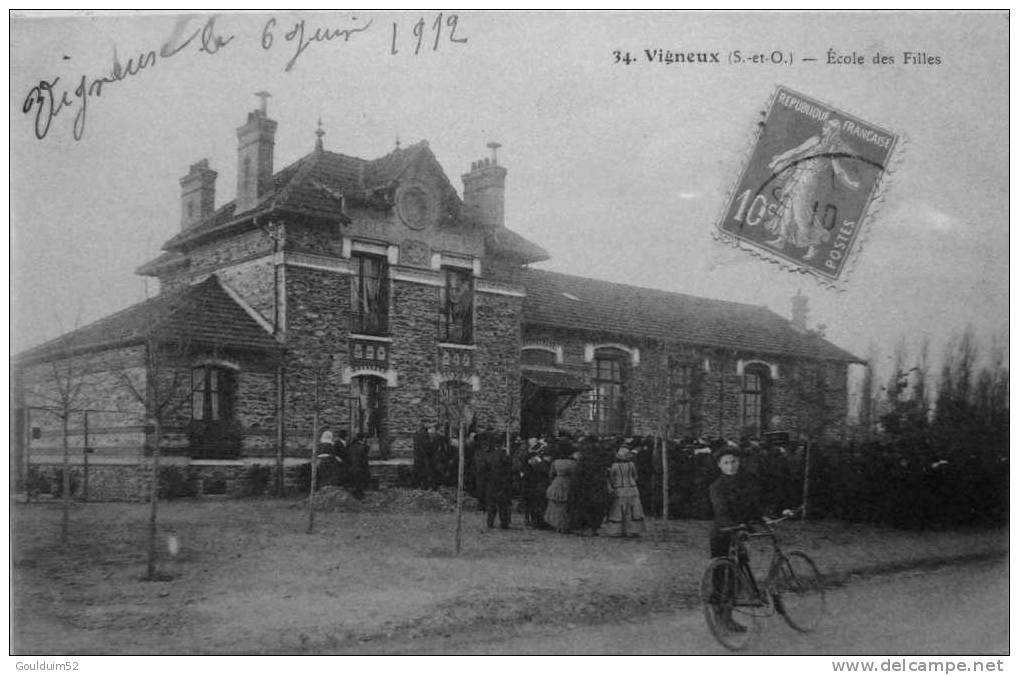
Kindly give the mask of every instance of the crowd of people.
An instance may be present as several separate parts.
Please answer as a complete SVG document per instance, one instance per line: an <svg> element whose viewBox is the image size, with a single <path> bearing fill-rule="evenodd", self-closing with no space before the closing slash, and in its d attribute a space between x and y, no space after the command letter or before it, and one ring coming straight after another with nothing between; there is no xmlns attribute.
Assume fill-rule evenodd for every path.
<svg viewBox="0 0 1019 675"><path fill-rule="evenodd" d="M369 447L365 433L359 433L348 443L346 430L340 430L334 434L330 429L321 434L317 450L317 486L330 485L344 485L356 499L361 500L370 485Z"/></svg>
<svg viewBox="0 0 1019 675"><path fill-rule="evenodd" d="M507 435L490 428L480 433L471 432L465 440L465 487L486 513L488 527L494 528L497 517L500 528L510 528L512 499L517 498L526 527L594 537L602 531L612 536L635 537L644 532L644 507L641 497L642 472L638 468L638 460L646 448L631 439L578 436L565 432L550 438L511 438L507 452ZM416 487L435 490L439 485L456 485L459 458L456 440L446 439L433 424L423 421L414 438L414 478Z"/></svg>

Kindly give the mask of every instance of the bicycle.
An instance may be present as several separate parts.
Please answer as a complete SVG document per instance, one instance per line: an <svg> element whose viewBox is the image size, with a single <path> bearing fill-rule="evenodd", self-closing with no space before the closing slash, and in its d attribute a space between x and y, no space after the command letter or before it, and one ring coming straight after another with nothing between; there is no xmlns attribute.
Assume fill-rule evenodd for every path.
<svg viewBox="0 0 1019 675"><path fill-rule="evenodd" d="M746 524L723 528L722 532L734 532L727 556L712 559L704 573L701 584L701 596L708 626L718 642L731 651L738 651L746 647L760 628L760 620L778 612L790 627L800 632L808 633L816 628L825 613L824 580L811 558L801 551L783 552L772 526L794 516L795 512L787 510L780 519L764 520L764 531L754 531ZM754 538L765 538L771 541L772 555L767 574L762 583L758 583L749 565L747 542Z"/></svg>

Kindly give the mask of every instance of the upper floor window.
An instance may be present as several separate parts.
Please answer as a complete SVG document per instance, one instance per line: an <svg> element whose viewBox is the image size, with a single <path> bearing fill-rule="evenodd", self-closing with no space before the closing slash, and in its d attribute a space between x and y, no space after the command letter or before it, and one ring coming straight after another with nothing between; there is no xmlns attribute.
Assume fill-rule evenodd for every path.
<svg viewBox="0 0 1019 675"><path fill-rule="evenodd" d="M625 399L626 371L623 354L616 355L610 350L604 350L596 354L594 362L594 389L591 407L591 418L595 425L595 431L600 434L623 434L626 430L626 414Z"/></svg>
<svg viewBox="0 0 1019 675"><path fill-rule="evenodd" d="M386 334L388 330L389 302L389 285L387 260L380 256L354 254L351 259L353 268L352 296L352 332L374 335Z"/></svg>
<svg viewBox="0 0 1019 675"><path fill-rule="evenodd" d="M741 419L743 433L752 436L760 436L767 428L768 391L770 382L770 374L768 368L759 364L748 365L744 370L741 397Z"/></svg>
<svg viewBox="0 0 1019 675"><path fill-rule="evenodd" d="M442 313L440 319L440 341L469 344L474 342L473 326L474 292L472 271L455 268L443 268L445 283L441 290L440 304Z"/></svg>
<svg viewBox="0 0 1019 675"><path fill-rule="evenodd" d="M228 369L211 365L204 365L192 369L192 419L208 422L228 420L232 419L234 414L234 372Z"/></svg>
<svg viewBox="0 0 1019 675"><path fill-rule="evenodd" d="M528 348L524 348L521 353L521 364L525 366L529 365L534 366L556 366L556 353L542 349Z"/></svg>

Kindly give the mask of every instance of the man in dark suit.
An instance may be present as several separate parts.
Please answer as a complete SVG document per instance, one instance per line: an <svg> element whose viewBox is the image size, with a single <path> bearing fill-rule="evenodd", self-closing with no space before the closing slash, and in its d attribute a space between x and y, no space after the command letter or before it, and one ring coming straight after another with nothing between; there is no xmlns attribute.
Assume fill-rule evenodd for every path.
<svg viewBox="0 0 1019 675"><path fill-rule="evenodd" d="M355 437L349 449L348 484L351 494L359 500L363 498L365 489L370 485L370 471L368 459L369 452L364 433L359 432Z"/></svg>
<svg viewBox="0 0 1019 675"><path fill-rule="evenodd" d="M415 486L421 489L434 489L435 483L433 453L434 438L433 425L426 420L422 420L419 428L413 438L414 471L415 481Z"/></svg>
<svg viewBox="0 0 1019 675"><path fill-rule="evenodd" d="M483 498L486 509L486 520L488 529L494 528L495 516L498 511L501 529L509 529L511 520L512 463L511 458L499 442L494 430L490 430L479 437L479 442L476 450L480 453L476 456L477 466L478 490Z"/></svg>

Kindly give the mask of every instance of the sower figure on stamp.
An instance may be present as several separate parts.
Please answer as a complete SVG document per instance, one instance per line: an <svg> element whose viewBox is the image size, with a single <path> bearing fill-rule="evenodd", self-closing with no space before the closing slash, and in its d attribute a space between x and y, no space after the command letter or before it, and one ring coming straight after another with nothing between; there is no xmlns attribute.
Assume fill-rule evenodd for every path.
<svg viewBox="0 0 1019 675"><path fill-rule="evenodd" d="M850 189L857 190L861 184L849 176L839 159L851 153L852 148L842 140L839 119L830 119L824 125L820 134L809 138L797 147L774 156L767 167L777 175L779 183L779 205L777 211L763 224L767 231L777 235L775 239L765 242L769 246L784 250L786 244L808 249L802 259L809 260L815 257L818 245L827 239L828 232L823 226L824 209L817 202L818 195L823 193L824 182L837 180Z"/></svg>

